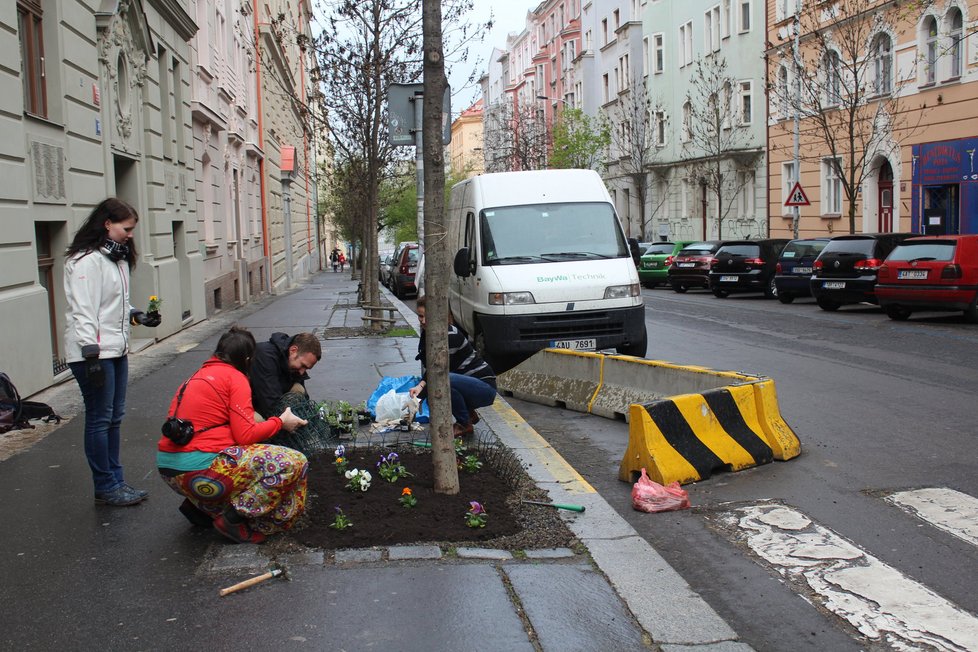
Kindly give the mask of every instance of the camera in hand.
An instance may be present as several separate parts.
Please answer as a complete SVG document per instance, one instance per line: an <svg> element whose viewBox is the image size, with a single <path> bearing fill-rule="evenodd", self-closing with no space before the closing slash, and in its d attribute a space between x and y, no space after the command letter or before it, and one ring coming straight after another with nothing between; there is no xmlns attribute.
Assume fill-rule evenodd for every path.
<svg viewBox="0 0 978 652"><path fill-rule="evenodd" d="M195 433L194 427L191 421L169 416L162 426L162 434L179 446L184 446L191 441Z"/></svg>

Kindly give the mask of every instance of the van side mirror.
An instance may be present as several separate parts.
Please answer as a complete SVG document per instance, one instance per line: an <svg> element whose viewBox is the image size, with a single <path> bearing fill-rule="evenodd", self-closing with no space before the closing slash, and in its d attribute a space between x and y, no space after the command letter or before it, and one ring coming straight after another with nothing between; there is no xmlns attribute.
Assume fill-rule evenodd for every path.
<svg viewBox="0 0 978 652"><path fill-rule="evenodd" d="M631 255L631 256L636 267L640 266L641 257L641 253L639 245L637 238L628 238L627 241Z"/></svg>
<svg viewBox="0 0 978 652"><path fill-rule="evenodd" d="M469 255L469 248L463 247L456 252L453 262L453 269L455 274L460 277L468 277L474 273L473 265Z"/></svg>

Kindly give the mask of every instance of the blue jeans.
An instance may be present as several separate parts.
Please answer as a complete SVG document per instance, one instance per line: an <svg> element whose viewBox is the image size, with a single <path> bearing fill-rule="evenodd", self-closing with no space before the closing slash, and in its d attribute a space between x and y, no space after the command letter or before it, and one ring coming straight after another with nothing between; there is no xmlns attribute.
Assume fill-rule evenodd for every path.
<svg viewBox="0 0 978 652"><path fill-rule="evenodd" d="M449 378L452 409L452 414L457 422L463 425L469 423L471 410L491 405L494 401L496 394L496 389L488 383L472 376L455 373L449 373Z"/></svg>
<svg viewBox="0 0 978 652"><path fill-rule="evenodd" d="M128 379L128 357L124 357L100 360L104 373L104 385L100 388L93 387L85 375L85 362L72 362L69 366L81 390L85 407L84 449L92 473L96 493L107 493L117 488L124 482L123 469L120 460L121 424L125 409L126 390Z"/></svg>

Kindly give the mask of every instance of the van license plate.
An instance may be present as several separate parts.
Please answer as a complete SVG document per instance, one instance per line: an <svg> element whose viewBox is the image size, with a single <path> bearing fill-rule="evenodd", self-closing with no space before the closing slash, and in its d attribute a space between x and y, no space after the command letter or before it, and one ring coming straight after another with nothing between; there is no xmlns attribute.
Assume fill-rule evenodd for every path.
<svg viewBox="0 0 978 652"><path fill-rule="evenodd" d="M793 271L796 274L812 274L813 270L811 267L795 267Z"/></svg>
<svg viewBox="0 0 978 652"><path fill-rule="evenodd" d="M720 282L736 282L738 281L738 277L736 276L721 276L720 278Z"/></svg>
<svg viewBox="0 0 978 652"><path fill-rule="evenodd" d="M827 281L823 283L823 289L845 289L845 282L841 281Z"/></svg>
<svg viewBox="0 0 978 652"><path fill-rule="evenodd" d="M927 279L927 270L899 270L897 277L899 279Z"/></svg>
<svg viewBox="0 0 978 652"><path fill-rule="evenodd" d="M550 342L550 348L559 348L573 350L596 350L596 338L589 338L587 339L554 340Z"/></svg>

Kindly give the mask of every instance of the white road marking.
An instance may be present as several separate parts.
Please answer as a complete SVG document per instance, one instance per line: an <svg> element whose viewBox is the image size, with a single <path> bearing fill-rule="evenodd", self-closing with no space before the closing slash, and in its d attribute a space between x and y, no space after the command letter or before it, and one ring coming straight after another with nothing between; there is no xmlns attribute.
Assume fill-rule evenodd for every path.
<svg viewBox="0 0 978 652"><path fill-rule="evenodd" d="M867 553L832 531L813 522L802 513L779 504L765 503L737 508L719 515L718 520L737 540L746 543L752 551L792 583L806 585L814 594L814 601L847 621L862 634L895 650L932 649L954 651L978 650L978 618L972 615Z"/></svg>
<svg viewBox="0 0 978 652"><path fill-rule="evenodd" d="M917 517L973 545L978 547L978 499L963 493L946 488L938 487L897 492L887 496L886 500Z"/></svg>

